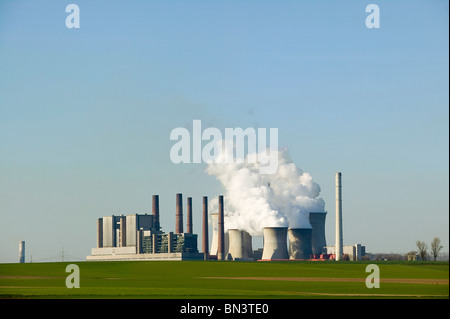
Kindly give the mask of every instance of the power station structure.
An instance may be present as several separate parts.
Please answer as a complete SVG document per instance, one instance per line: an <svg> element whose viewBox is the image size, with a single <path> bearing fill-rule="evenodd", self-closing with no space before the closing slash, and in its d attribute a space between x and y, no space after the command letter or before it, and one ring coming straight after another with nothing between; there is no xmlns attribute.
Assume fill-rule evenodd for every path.
<svg viewBox="0 0 450 319"><path fill-rule="evenodd" d="M198 252L197 243L197 234L192 234L192 197L187 199L188 215L187 232L183 232L183 217L182 194L176 194L176 227L175 232L164 233L161 229L160 225L159 204L159 195L153 195L152 215L141 214L114 216L115 215L99 218L97 222L97 248L92 248L91 256L87 256L87 261L126 260L199 260L204 259L204 255Z"/></svg>
<svg viewBox="0 0 450 319"><path fill-rule="evenodd" d="M25 263L25 241L20 241L19 244L19 263Z"/></svg>
<svg viewBox="0 0 450 319"><path fill-rule="evenodd" d="M97 247L92 249L91 255L86 257L88 261L111 260L206 260L210 259L243 261L258 260L268 261L273 260L321 260L330 259L341 260L345 256L347 260L360 260L365 254L365 247L359 244L351 246L343 246L342 223L342 193L341 175L339 171L336 175L336 242L334 246L327 246L325 234L325 224L327 212L309 212L310 228L267 227L263 228L263 250L252 251L252 237L247 231L240 229L229 229L225 233L224 198L221 194L218 198L218 211L208 215L208 198L204 195L203 200L202 215L203 223L202 254L198 250L197 234L193 234L193 222L192 197L187 197L187 215L186 232L183 231L183 202L181 193L176 194L175 227L175 232L164 233L160 227L159 195L152 195L152 215L140 214L101 217L97 221ZM212 231L212 241L209 247L209 216L211 217Z"/></svg>
<svg viewBox="0 0 450 319"><path fill-rule="evenodd" d="M335 256L336 261L342 260L343 252L343 244L342 209L342 191L341 176L341 172L336 172L335 184L336 192L335 190L336 204L336 224L335 235L336 239Z"/></svg>

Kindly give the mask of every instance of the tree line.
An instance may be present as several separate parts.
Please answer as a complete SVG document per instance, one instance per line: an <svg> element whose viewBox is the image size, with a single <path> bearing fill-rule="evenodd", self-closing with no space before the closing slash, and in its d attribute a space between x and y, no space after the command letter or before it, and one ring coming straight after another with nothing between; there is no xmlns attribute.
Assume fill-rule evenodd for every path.
<svg viewBox="0 0 450 319"><path fill-rule="evenodd" d="M411 252L407 254L417 254L420 258L420 260L431 260L432 257L434 261L436 261L439 254L443 247L441 244L441 240L437 237L435 237L430 244L430 248L428 244L423 241L417 241L416 244L418 251L416 252Z"/></svg>

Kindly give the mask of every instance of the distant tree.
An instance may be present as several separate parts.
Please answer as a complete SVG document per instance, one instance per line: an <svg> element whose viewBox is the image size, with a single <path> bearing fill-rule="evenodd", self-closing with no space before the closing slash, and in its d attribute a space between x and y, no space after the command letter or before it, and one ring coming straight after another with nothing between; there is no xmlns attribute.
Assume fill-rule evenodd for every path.
<svg viewBox="0 0 450 319"><path fill-rule="evenodd" d="M435 237L431 243L431 252L435 262L438 256L440 251L443 247L441 244L441 240L437 237Z"/></svg>
<svg viewBox="0 0 450 319"><path fill-rule="evenodd" d="M423 261L427 260L427 254L428 256L427 249L428 251L428 246L425 242L421 241L417 241L416 244L416 245L418 249L418 254Z"/></svg>

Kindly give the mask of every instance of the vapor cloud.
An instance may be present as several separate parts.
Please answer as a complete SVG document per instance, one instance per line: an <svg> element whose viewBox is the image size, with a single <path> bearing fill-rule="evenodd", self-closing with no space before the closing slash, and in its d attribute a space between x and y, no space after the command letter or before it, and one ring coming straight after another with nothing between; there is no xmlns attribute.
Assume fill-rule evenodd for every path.
<svg viewBox="0 0 450 319"><path fill-rule="evenodd" d="M207 173L217 178L225 188L225 229L240 229L248 231L253 236L261 236L264 227L312 228L309 222L309 212L313 211L318 212L324 211L325 203L320 196L320 186L314 182L310 174L304 172L292 162L288 155L287 148L280 150L270 150L278 153L278 169L275 174L260 174L260 163L247 163L249 162L228 164L220 163L210 163L206 169ZM223 149L225 156L232 156L233 149ZM218 201L214 200L213 205Z"/></svg>

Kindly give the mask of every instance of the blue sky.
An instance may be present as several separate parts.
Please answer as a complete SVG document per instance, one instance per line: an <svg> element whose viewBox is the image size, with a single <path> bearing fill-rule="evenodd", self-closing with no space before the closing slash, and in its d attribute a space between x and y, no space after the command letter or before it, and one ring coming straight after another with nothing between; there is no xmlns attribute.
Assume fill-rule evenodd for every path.
<svg viewBox="0 0 450 319"><path fill-rule="evenodd" d="M198 210L194 219L194 231L201 235L201 196L214 197L223 192L220 183L205 173L203 164L173 164L169 159L171 130L177 127L191 127L193 119L200 119L205 127L277 127L279 132L279 145L288 148L292 160L320 184L327 212L327 244L334 244L334 173L341 170L343 176L344 244L362 243L369 252L406 252L415 249L416 240L430 241L436 236L442 238L445 252L449 250L448 91L448 1L80 1L39 1L0 1L0 262L16 262L19 240L27 241L27 260L53 256L63 247L70 255L84 258L96 244L96 218L113 214L128 214L151 211L151 194L160 194L163 231L174 231L175 193L193 197ZM367 29L365 7L371 3L379 4L381 29ZM75 2L80 8L80 29L67 29L65 6Z"/></svg>

